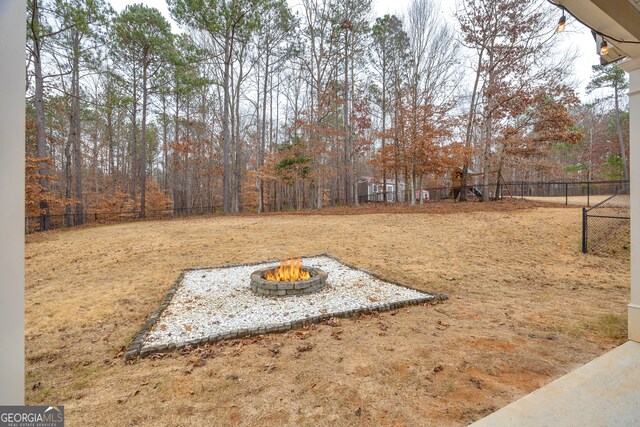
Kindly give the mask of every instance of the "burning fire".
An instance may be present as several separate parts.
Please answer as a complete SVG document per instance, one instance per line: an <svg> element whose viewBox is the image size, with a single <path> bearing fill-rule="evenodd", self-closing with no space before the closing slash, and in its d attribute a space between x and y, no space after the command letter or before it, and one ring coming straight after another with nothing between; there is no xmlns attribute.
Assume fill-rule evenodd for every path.
<svg viewBox="0 0 640 427"><path fill-rule="evenodd" d="M280 266L272 270L269 270L264 273L264 278L269 281L292 282L306 280L311 277L307 270L302 269L300 258L294 259L292 256L289 260L281 261Z"/></svg>

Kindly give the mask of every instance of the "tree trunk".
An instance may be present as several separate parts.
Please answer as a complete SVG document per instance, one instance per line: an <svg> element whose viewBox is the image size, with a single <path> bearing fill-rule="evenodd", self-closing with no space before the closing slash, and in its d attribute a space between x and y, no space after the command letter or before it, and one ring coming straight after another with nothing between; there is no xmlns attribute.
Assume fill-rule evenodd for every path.
<svg viewBox="0 0 640 427"><path fill-rule="evenodd" d="M189 150L183 150L184 154L184 160L182 166L183 177L181 197L182 197L181 205L186 215L189 215L189 209L191 208L190 193L189 169L190 165L189 156ZM191 105L188 97L185 101L186 109L186 113L185 117L186 121L185 132L185 138L186 144L190 144L191 139L190 110Z"/></svg>
<svg viewBox="0 0 640 427"><path fill-rule="evenodd" d="M172 186L172 192L174 215L177 211L180 215L180 208L182 207L179 201L180 197L178 189L178 164L179 160L178 153L176 149L179 143L179 96L176 88L175 96L175 104L174 127L174 143L175 147L172 151L172 166L171 170ZM176 77L176 87L178 83Z"/></svg>
<svg viewBox="0 0 640 427"><path fill-rule="evenodd" d="M45 121L44 100L44 84L42 71L41 52L41 41L35 31L34 35L33 48L34 53L33 57L34 65L35 90L34 97L36 124L36 130L37 152L38 158L42 160L48 157L46 147ZM49 189L48 174L48 166L46 162L40 161L38 167L38 172L40 176L38 182L42 192L42 196L39 205L41 211L40 220L40 230L45 231L50 229L50 210L48 198ZM35 0L33 6L34 10L33 25L36 29L40 26L39 22L40 12L37 0Z"/></svg>
<svg viewBox="0 0 640 427"><path fill-rule="evenodd" d="M355 141L353 133L352 117L354 109L355 87L355 77L354 72L355 68L353 47L352 46L350 56L351 65L350 68L350 94L349 121L348 125L349 137L348 141L349 143L348 172L349 180L351 184L351 197L356 207L358 206L357 195L357 183L358 177L356 173L355 145Z"/></svg>
<svg viewBox="0 0 640 427"><path fill-rule="evenodd" d="M168 124L167 115L166 100L166 96L164 93L162 96L162 115L163 133L162 137L163 145L163 189L166 191L168 188L167 176L168 164L168 149L167 142Z"/></svg>
<svg viewBox="0 0 640 427"><path fill-rule="evenodd" d="M415 167L414 162L412 157L411 165L410 178L410 202L411 206L416 204L415 189L415 182L416 178L415 173Z"/></svg>
<svg viewBox="0 0 640 427"><path fill-rule="evenodd" d="M147 160L147 148L146 125L148 94L147 82L148 62L146 55L143 59L142 80L142 104L141 139L141 188L140 211L140 217L145 219L146 213L146 182Z"/></svg>
<svg viewBox="0 0 640 427"><path fill-rule="evenodd" d="M629 180L629 174L628 163L625 144L624 142L621 123L619 105L619 94L618 85L614 83L614 96L616 119L616 123L618 140L621 154L621 158L623 163L623 172L624 180Z"/></svg>
<svg viewBox="0 0 640 427"><path fill-rule="evenodd" d="M133 159L131 164L132 186L132 191L131 191L134 207L137 201L138 177L139 179L138 170L138 153L137 130L137 103L138 99L137 86L137 68L133 65L133 83L132 128Z"/></svg>
<svg viewBox="0 0 640 427"><path fill-rule="evenodd" d="M72 213L72 206L70 202L72 198L72 188L73 184L71 166L72 166L71 143L70 137L68 138L64 149L64 159L65 181L65 197L66 201L65 206L65 211L64 226L71 226L75 225L73 220Z"/></svg>
<svg viewBox="0 0 640 427"><path fill-rule="evenodd" d="M499 198L501 190L500 185L501 187L502 171L504 155L504 146L502 146L498 154L497 167L496 173L495 196L496 199Z"/></svg>
<svg viewBox="0 0 640 427"><path fill-rule="evenodd" d="M267 99L269 76L269 53L267 49L265 53L265 67L263 83L262 106L262 114L260 144L258 162L260 174L264 173L264 156L266 144L266 121ZM259 179L259 212L264 212L264 180L262 176Z"/></svg>
<svg viewBox="0 0 640 427"><path fill-rule="evenodd" d="M107 141L108 145L108 177L113 177L115 170L114 147L114 134L113 117L114 113L113 98L114 96L112 83L110 79L107 84L105 108L106 120ZM114 186L113 190L115 190Z"/></svg>
<svg viewBox="0 0 640 427"><path fill-rule="evenodd" d="M491 148L493 137L493 121L493 97L491 93L493 89L494 78L493 61L493 56L492 51L489 51L488 84L488 93L486 97L486 108L483 139L484 141L483 164L483 178L482 201L490 201L489 185L491 162Z"/></svg>
<svg viewBox="0 0 640 427"><path fill-rule="evenodd" d="M345 137L344 142L344 178L345 200L345 204L348 205L352 204L351 197L351 168L350 166L351 152L350 148L351 140L349 109L349 96L350 92L349 77L349 68L348 39L348 30L345 31L344 64L344 102L343 117L344 133Z"/></svg>
<svg viewBox="0 0 640 427"><path fill-rule="evenodd" d="M240 64L238 77L236 86L235 105L235 139L236 159L235 182L235 201L234 212L243 212L243 191L244 169L244 160L243 145L241 135L240 96L241 98L241 84L244 77L244 70L242 64Z"/></svg>
<svg viewBox="0 0 640 427"><path fill-rule="evenodd" d="M482 201L489 201L490 197L489 191L490 166L491 146L491 118L487 117L485 124L484 146L483 157L483 176Z"/></svg>
<svg viewBox="0 0 640 427"><path fill-rule="evenodd" d="M473 88L471 102L467 123L465 139L465 148L470 151L471 148L472 132L475 113L477 94L477 90L481 72L482 57L485 50L481 50L479 54L477 67L476 70L476 74ZM458 197L458 201L466 201L467 180L469 163L469 155L468 152L465 156L465 160L463 166L460 191Z"/></svg>
<svg viewBox="0 0 640 427"><path fill-rule="evenodd" d="M397 167L394 174L395 183L394 190L394 202L398 203L400 198L399 185L399 170Z"/></svg>
<svg viewBox="0 0 640 427"><path fill-rule="evenodd" d="M73 150L73 161L75 169L75 225L83 224L85 220L83 204L82 147L80 117L80 101L79 72L80 38L77 30L72 30L72 47L73 51L72 64L71 100L70 123L70 132L69 137Z"/></svg>
<svg viewBox="0 0 640 427"><path fill-rule="evenodd" d="M382 116L382 129L383 133L382 138L382 149L383 156L386 155L385 151L386 143L386 139L385 135L386 129L386 92L387 88L386 79L386 47L383 52L382 75L382 106L381 110ZM387 203L387 175L386 166L383 161L382 175L383 189L383 201Z"/></svg>
<svg viewBox="0 0 640 427"><path fill-rule="evenodd" d="M91 137L93 145L92 156L92 170L94 190L94 208L97 209L99 205L99 182L98 170L99 166L98 155L99 151L98 142L98 122L97 117L94 121L94 125L92 129Z"/></svg>
<svg viewBox="0 0 640 427"><path fill-rule="evenodd" d="M225 38L224 51L224 63L223 86L224 91L223 108L223 210L225 215L231 213L231 195L230 180L231 176L230 157L230 106L230 90L229 85L230 79L231 57L231 37L230 30L228 30Z"/></svg>

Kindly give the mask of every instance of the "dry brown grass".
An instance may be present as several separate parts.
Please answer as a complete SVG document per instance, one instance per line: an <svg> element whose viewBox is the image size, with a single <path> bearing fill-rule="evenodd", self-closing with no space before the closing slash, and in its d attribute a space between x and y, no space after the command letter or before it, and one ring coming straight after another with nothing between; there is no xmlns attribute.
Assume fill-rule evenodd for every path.
<svg viewBox="0 0 640 427"><path fill-rule="evenodd" d="M586 195L582 196L571 196L567 197L563 196L541 196L537 197L533 196L526 196L525 199L536 202L542 202L560 204L566 204L580 206L594 206L612 197L613 193L608 195L592 195L588 197ZM608 202L609 206L615 206L628 209L630 205L629 195L624 196L624 195Z"/></svg>
<svg viewBox="0 0 640 427"><path fill-rule="evenodd" d="M397 213L350 215L287 215L223 217L112 225L28 236L27 242L26 333L27 404L64 404L69 425L463 425L479 418L588 361L621 342L621 326L629 291L629 252L606 258L579 253L580 211L574 208L534 208L529 203L467 204L459 214L456 205ZM221 343L191 352L126 364L118 354L156 307L182 268L278 259L291 253L310 254L328 251L346 262L421 289L449 294L449 301L435 306L419 306L290 332Z"/></svg>

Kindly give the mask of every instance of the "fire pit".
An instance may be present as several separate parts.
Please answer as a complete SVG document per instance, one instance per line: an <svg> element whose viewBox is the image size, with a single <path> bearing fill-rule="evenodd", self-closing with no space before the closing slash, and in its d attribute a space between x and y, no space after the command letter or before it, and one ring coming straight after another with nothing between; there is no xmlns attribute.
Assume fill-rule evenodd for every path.
<svg viewBox="0 0 640 427"><path fill-rule="evenodd" d="M277 273L273 262L222 266L184 271L165 296L161 304L137 334L124 354L127 360L196 345L274 332L281 332L337 317L349 317L374 311L394 310L408 305L419 304L446 299L444 295L430 294L389 282L371 273L349 266L326 254L304 257L304 267L298 259L295 263L302 271L303 278L308 273L308 278L288 282L267 280L273 274L285 274L288 266L291 271L291 262ZM321 284L310 284L303 290L305 280L326 280L327 276L325 272L331 274L331 281L322 291L289 298L281 297L299 292L311 292L315 285L320 290ZM254 280L251 289L246 285L253 271ZM272 292L276 290L275 297L268 297Z"/></svg>
<svg viewBox="0 0 640 427"><path fill-rule="evenodd" d="M258 295L265 296L274 296L276 297L308 294L320 291L324 287L328 274L324 271L318 268L302 266L300 258L296 259L291 259L281 262L279 267L270 267L261 269L253 272L250 277L250 285L253 292Z"/></svg>

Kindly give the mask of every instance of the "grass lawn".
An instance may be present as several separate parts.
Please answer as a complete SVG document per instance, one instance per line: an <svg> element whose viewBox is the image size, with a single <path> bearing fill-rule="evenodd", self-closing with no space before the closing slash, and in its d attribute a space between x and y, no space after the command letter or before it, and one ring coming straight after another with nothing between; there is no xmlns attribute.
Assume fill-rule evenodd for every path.
<svg viewBox="0 0 640 427"><path fill-rule="evenodd" d="M563 196L541 197L528 196L524 199L541 202L565 204L581 206L594 206L612 197L613 193L609 195L592 195L588 197L586 195L582 196L570 196L567 198ZM630 199L628 194L626 195L621 195L615 199L610 201L607 205L622 208L630 209Z"/></svg>
<svg viewBox="0 0 640 427"><path fill-rule="evenodd" d="M550 207L521 200L489 203L437 204L413 208L376 207L308 214L218 217L108 225L29 235L26 247L26 400L29 405L64 404L68 425L364 425L464 425L478 419L600 355L625 340L630 274L629 251L606 256L585 255L580 252L581 211L577 207ZM125 364L121 352L156 307L183 268L249 262L327 252L350 264L416 288L450 295L446 302L339 320L284 333L228 341L169 355Z"/></svg>

